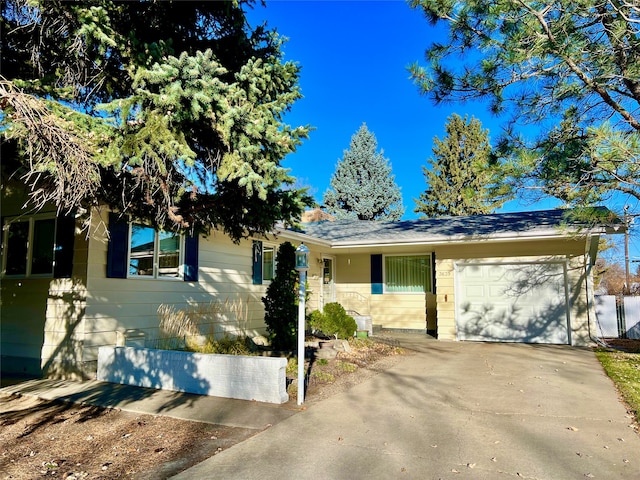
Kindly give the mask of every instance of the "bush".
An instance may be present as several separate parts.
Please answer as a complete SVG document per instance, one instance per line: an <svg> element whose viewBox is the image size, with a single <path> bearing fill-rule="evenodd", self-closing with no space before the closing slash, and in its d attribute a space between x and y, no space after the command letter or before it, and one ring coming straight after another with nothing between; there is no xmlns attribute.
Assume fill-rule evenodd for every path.
<svg viewBox="0 0 640 480"><path fill-rule="evenodd" d="M210 337L207 340L206 344L201 346L191 346L188 350L195 352L209 354L247 355L255 355L250 346L250 341L248 337L234 337L226 335L217 341Z"/></svg>
<svg viewBox="0 0 640 480"><path fill-rule="evenodd" d="M298 275L295 269L295 248L290 242L285 242L280 245L277 255L277 261L275 277L267 288L266 295L262 300L265 307L265 315L264 319L272 345L275 350L295 350L297 338L297 323L298 301L297 285Z"/></svg>
<svg viewBox="0 0 640 480"><path fill-rule="evenodd" d="M346 313L345 309L339 303L333 302L325 305L322 312L316 310L311 313L308 320L310 327L314 330L318 330L327 335L334 336L337 338L346 339L352 337L357 328L357 324L354 318Z"/></svg>

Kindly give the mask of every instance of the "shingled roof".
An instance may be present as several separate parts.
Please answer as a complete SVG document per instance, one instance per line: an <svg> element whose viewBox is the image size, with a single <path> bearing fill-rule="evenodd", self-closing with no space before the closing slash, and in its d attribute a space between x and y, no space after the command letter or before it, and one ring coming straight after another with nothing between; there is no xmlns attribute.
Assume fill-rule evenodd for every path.
<svg viewBox="0 0 640 480"><path fill-rule="evenodd" d="M397 245L415 243L443 243L479 240L556 237L587 230L593 233L610 233L615 230L623 231L619 219L604 207L589 209L590 215L586 217L585 210L558 209L528 212L505 213L469 216L443 217L419 220L385 221L343 220L303 224L299 232L317 238L330 242L333 247L378 244ZM598 220L584 220L590 218Z"/></svg>

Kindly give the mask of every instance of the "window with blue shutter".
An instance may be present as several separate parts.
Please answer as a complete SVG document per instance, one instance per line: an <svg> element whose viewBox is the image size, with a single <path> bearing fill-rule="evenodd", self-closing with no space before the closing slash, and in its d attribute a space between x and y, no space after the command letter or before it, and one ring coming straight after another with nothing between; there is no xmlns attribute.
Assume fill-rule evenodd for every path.
<svg viewBox="0 0 640 480"><path fill-rule="evenodd" d="M109 242L107 256L107 278L125 278L148 277L162 279L176 279L180 278L179 269L179 263L182 253L181 236L170 232L159 232L143 225L130 225L128 221L115 213L109 213ZM199 240L197 235L184 237L183 268L182 280L190 282L198 282L198 270ZM131 230L131 240L129 235Z"/></svg>

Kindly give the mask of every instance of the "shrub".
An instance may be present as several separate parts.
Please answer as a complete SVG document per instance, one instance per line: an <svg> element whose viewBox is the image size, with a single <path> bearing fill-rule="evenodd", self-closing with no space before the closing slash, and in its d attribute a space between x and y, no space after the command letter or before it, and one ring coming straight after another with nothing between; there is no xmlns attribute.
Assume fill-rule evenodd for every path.
<svg viewBox="0 0 640 480"><path fill-rule="evenodd" d="M312 331L320 331L323 333L327 333L322 329L325 325L325 317L323 313L318 310L313 310L307 317L307 324Z"/></svg>
<svg viewBox="0 0 640 480"><path fill-rule="evenodd" d="M285 242L278 248L275 277L267 288L266 296L262 298L265 308L265 315L264 319L273 348L277 350L294 350L296 345L298 301L297 283L298 275L295 269L295 248L290 242Z"/></svg>
<svg viewBox="0 0 640 480"><path fill-rule="evenodd" d="M208 336L206 344L201 346L195 345L189 346L189 350L194 352L210 354L248 355L255 355L255 353L251 351L249 337L234 337L226 335L217 341Z"/></svg>
<svg viewBox="0 0 640 480"><path fill-rule="evenodd" d="M346 313L345 309L337 302L325 304L322 312L316 310L311 313L309 317L309 325L312 329L321 331L325 334L333 336L337 338L346 339L352 337L357 328L357 324L354 318Z"/></svg>

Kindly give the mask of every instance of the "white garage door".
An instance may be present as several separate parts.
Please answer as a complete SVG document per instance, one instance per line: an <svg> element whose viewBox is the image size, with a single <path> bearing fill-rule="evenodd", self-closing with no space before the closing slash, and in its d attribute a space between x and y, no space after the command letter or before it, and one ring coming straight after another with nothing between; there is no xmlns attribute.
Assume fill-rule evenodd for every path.
<svg viewBox="0 0 640 480"><path fill-rule="evenodd" d="M562 344L569 344L566 271L564 263L547 262L541 263L502 263L464 262L456 265L456 322L458 339L463 340Z"/></svg>

